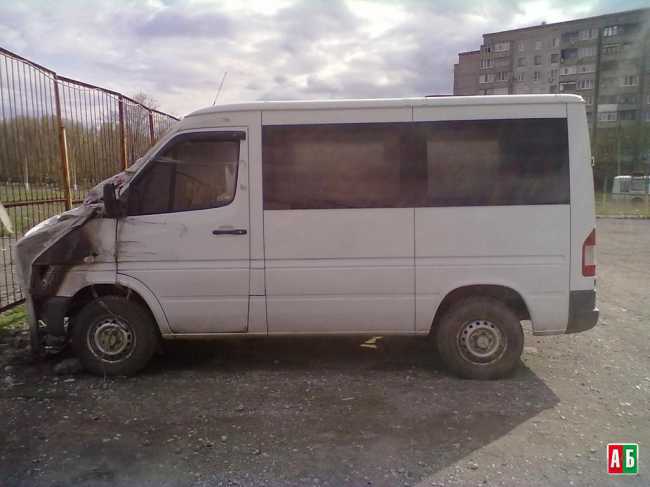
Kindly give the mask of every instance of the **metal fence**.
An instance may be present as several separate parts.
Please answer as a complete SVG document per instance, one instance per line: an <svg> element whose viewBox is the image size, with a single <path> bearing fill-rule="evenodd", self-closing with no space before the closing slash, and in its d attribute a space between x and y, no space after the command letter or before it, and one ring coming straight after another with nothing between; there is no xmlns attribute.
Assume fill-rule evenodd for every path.
<svg viewBox="0 0 650 487"><path fill-rule="evenodd" d="M122 170L145 152L156 139L172 125L176 118L163 112L151 109L134 100L119 93L58 75L52 71L0 47L0 200L9 213L16 233L10 235L5 228L0 228L0 312L22 301L23 296L16 280L12 246L30 227L48 217L68 209L81 202L86 192L100 181Z"/></svg>

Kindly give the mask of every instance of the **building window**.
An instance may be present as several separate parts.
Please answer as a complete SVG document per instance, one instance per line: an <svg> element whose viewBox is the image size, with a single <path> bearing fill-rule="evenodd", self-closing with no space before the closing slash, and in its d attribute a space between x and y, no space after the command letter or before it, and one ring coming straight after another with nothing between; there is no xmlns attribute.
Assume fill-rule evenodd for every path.
<svg viewBox="0 0 650 487"><path fill-rule="evenodd" d="M579 34L576 30L575 32L570 32L562 34L562 41L566 43L571 43L571 44L575 43L578 39L579 38Z"/></svg>
<svg viewBox="0 0 650 487"><path fill-rule="evenodd" d="M493 65L493 60L489 58L485 58L480 60L480 68L483 69L491 68Z"/></svg>
<svg viewBox="0 0 650 487"><path fill-rule="evenodd" d="M496 81L500 82L504 81L508 81L509 77L509 72L505 71L501 71L503 72L498 72L496 76Z"/></svg>
<svg viewBox="0 0 650 487"><path fill-rule="evenodd" d="M584 99L587 106L591 106L593 103L593 96L591 95L583 95L583 99Z"/></svg>
<svg viewBox="0 0 650 487"><path fill-rule="evenodd" d="M515 80L521 82L525 81L525 72L523 71L519 71L515 73Z"/></svg>
<svg viewBox="0 0 650 487"><path fill-rule="evenodd" d="M550 56L550 62L551 64L555 64L559 63L560 59L560 57L559 53L552 53Z"/></svg>
<svg viewBox="0 0 650 487"><path fill-rule="evenodd" d="M590 29L585 29L580 31L579 36L580 40L589 40L594 39L598 37L598 30L594 28Z"/></svg>
<svg viewBox="0 0 650 487"><path fill-rule="evenodd" d="M496 76L492 73L487 73L479 76L479 83L490 83L494 81L494 76Z"/></svg>
<svg viewBox="0 0 650 487"><path fill-rule="evenodd" d="M596 47L594 46L590 46L588 47L583 47L579 48L578 53L578 57L581 58L587 57L591 57L596 55Z"/></svg>
<svg viewBox="0 0 650 487"><path fill-rule="evenodd" d="M574 48L570 48L566 49L561 50L561 56L562 60L573 60L577 59L578 55L578 49Z"/></svg>
<svg viewBox="0 0 650 487"><path fill-rule="evenodd" d="M565 66L561 68L560 73L561 76L564 76L576 74L577 70L576 66Z"/></svg>
<svg viewBox="0 0 650 487"><path fill-rule="evenodd" d="M552 46L555 48L558 48L560 44L560 38L558 37L554 37L552 42Z"/></svg>
<svg viewBox="0 0 650 487"><path fill-rule="evenodd" d="M574 81L572 82L564 82L559 84L560 93L561 92L572 92L576 90L576 82Z"/></svg>
<svg viewBox="0 0 650 487"><path fill-rule="evenodd" d="M650 111L646 111L644 114L644 121L646 122L650 122Z"/></svg>
<svg viewBox="0 0 650 487"><path fill-rule="evenodd" d="M549 72L548 82L551 83L555 82L557 80L558 74L558 70L556 69L551 69Z"/></svg>
<svg viewBox="0 0 650 487"><path fill-rule="evenodd" d="M523 67L526 66L526 57L521 57L519 58L518 59L517 64L519 67Z"/></svg>
<svg viewBox="0 0 650 487"><path fill-rule="evenodd" d="M540 71L534 71L533 76L533 81L538 82L542 79L542 72Z"/></svg>
<svg viewBox="0 0 650 487"><path fill-rule="evenodd" d="M522 52L525 50L525 45L524 41L519 41L518 45L518 49L521 53Z"/></svg>
<svg viewBox="0 0 650 487"><path fill-rule="evenodd" d="M637 102L637 96L632 94L632 95L627 94L629 95L620 95L619 99L619 103L624 104L636 104Z"/></svg>
<svg viewBox="0 0 650 487"><path fill-rule="evenodd" d="M632 121L637 119L637 111L635 110L623 110L619 112L619 116L620 120Z"/></svg>
<svg viewBox="0 0 650 487"><path fill-rule="evenodd" d="M542 41L540 40L536 40L535 43L535 50L539 50L542 49Z"/></svg>
<svg viewBox="0 0 650 487"><path fill-rule="evenodd" d="M577 83L577 89L580 90L593 89L594 84L594 80L592 79L579 79Z"/></svg>
<svg viewBox="0 0 650 487"><path fill-rule="evenodd" d="M623 81L622 85L625 86L637 86L638 84L639 79L637 75L626 75L623 77Z"/></svg>
<svg viewBox="0 0 650 487"><path fill-rule="evenodd" d="M534 58L534 64L537 65L541 65L542 63L542 56L540 55L535 55Z"/></svg>
<svg viewBox="0 0 650 487"><path fill-rule="evenodd" d="M616 36L619 32L619 26L615 25L613 26L609 26L604 28L603 32L603 36L605 37L609 37Z"/></svg>
<svg viewBox="0 0 650 487"><path fill-rule="evenodd" d="M610 112L599 112L598 116L598 120L602 122L610 122L617 121L617 112L613 111L608 111Z"/></svg>
<svg viewBox="0 0 650 487"><path fill-rule="evenodd" d="M508 42L499 42L501 43L496 43L494 47L496 53L497 52L501 52L508 51L510 48L510 43Z"/></svg>

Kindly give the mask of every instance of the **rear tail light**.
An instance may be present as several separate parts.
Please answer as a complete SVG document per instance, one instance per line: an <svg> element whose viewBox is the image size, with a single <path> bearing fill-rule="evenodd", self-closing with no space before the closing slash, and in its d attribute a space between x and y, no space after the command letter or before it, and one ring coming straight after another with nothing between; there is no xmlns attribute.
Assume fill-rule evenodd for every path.
<svg viewBox="0 0 650 487"><path fill-rule="evenodd" d="M582 251L582 272L583 276L588 277L592 277L596 275L595 247L596 243L596 230L594 229L588 236L585 240L583 244Z"/></svg>

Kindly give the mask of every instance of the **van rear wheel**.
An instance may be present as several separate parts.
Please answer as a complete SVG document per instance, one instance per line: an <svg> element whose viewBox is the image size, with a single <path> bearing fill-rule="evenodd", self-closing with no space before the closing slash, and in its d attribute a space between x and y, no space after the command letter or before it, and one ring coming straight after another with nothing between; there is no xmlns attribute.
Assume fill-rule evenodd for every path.
<svg viewBox="0 0 650 487"><path fill-rule="evenodd" d="M486 380L502 378L510 373L517 367L523 349L524 337L520 322L515 313L501 301L486 297L472 297L463 300L452 306L441 319L436 334L438 348L441 358L450 371L463 378Z"/></svg>
<svg viewBox="0 0 650 487"><path fill-rule="evenodd" d="M155 352L158 342L158 337L153 320L148 312L137 303L118 296L104 296L95 299L82 308L73 321L71 343L74 351L86 369L96 375L120 376L130 376L144 368Z"/></svg>

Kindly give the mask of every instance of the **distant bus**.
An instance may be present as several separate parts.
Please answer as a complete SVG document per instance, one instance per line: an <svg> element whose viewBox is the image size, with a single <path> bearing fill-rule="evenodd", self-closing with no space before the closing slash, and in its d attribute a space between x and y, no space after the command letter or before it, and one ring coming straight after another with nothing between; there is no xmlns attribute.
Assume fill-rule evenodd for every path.
<svg viewBox="0 0 650 487"><path fill-rule="evenodd" d="M650 176L638 175L619 175L614 178L612 189L612 199L618 201L628 201L639 204L645 201L645 195L650 192Z"/></svg>

